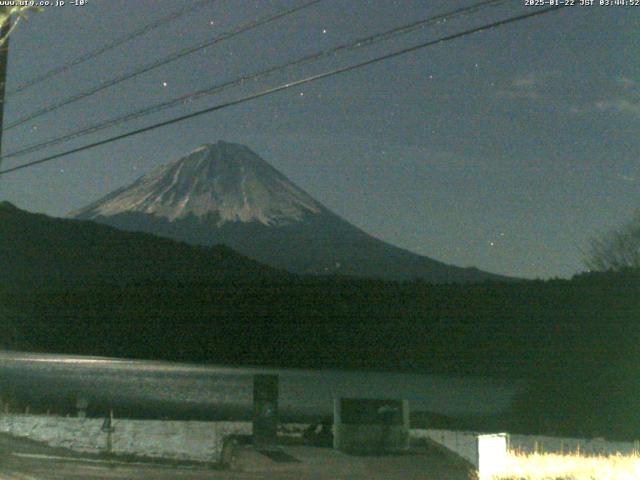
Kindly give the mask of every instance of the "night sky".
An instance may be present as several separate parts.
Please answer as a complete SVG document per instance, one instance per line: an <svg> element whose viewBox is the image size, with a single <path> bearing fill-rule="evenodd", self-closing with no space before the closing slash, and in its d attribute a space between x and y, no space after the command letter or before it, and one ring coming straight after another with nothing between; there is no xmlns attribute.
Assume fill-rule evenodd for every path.
<svg viewBox="0 0 640 480"><path fill-rule="evenodd" d="M640 203L640 55L640 7L597 6L570 8L448 42L343 75L306 85L35 167L0 177L0 198L27 210L60 217L93 201L159 165L182 156L199 145L221 139L247 145L331 210L373 235L398 246L449 263L522 277L567 277L583 269L583 253L590 237L629 219ZM303 11L164 66L10 130L4 133L3 154L128 112L308 54L474 2L446 0L326 0ZM6 99L5 125L31 112L162 57L305 0L219 0L37 86ZM12 37L7 82L8 89L181 8L191 2L160 0L89 0L86 6L51 7L20 24ZM386 42L327 59L183 105L40 152L4 162L3 169L283 83L531 10L522 0L514 0Z"/></svg>

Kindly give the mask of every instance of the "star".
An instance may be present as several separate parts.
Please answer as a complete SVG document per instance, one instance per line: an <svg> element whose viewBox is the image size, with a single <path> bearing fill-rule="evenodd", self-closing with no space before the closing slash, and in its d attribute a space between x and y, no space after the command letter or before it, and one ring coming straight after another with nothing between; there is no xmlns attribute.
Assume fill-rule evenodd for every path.
<svg viewBox="0 0 640 480"><path fill-rule="evenodd" d="M167 87L168 85L169 84L165 81L166 82L162 82L163 87Z"/></svg>
<svg viewBox="0 0 640 480"><path fill-rule="evenodd" d="M326 34L327 32L326 28L325 30L324 28L322 31L323 34Z"/></svg>

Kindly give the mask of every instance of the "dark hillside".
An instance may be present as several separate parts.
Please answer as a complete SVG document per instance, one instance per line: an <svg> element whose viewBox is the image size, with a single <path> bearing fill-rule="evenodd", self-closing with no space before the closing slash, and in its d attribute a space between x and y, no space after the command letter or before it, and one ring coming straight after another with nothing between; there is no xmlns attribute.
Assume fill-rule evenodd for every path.
<svg viewBox="0 0 640 480"><path fill-rule="evenodd" d="M256 281L288 275L248 259L223 246L208 247L196 247L146 234L134 234L91 222L57 219L25 212L5 202L0 204L0 264L3 273L0 283L4 288L49 288L53 290L75 286L85 286L97 283L121 285L139 282L157 281L169 283L208 281Z"/></svg>

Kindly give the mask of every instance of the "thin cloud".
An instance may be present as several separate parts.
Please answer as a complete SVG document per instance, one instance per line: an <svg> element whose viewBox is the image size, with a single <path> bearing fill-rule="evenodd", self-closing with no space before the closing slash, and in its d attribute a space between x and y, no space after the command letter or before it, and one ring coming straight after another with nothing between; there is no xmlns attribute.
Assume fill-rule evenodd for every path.
<svg viewBox="0 0 640 480"><path fill-rule="evenodd" d="M612 176L616 179L627 183L634 183L636 182L636 178L631 176L618 173L616 173Z"/></svg>
<svg viewBox="0 0 640 480"><path fill-rule="evenodd" d="M600 111L610 112L640 117L640 85L638 81L626 76L620 75L613 79L616 86L614 93L610 97L600 100L595 103L595 107Z"/></svg>
<svg viewBox="0 0 640 480"><path fill-rule="evenodd" d="M557 76L557 72L553 71L542 71L538 72L532 72L516 76L511 82L508 88L498 91L499 96L512 99L517 98L535 100L542 98L545 87Z"/></svg>
<svg viewBox="0 0 640 480"><path fill-rule="evenodd" d="M640 82L630 77L622 75L618 75L611 80L606 92L597 99L580 106L573 106L569 111L574 114L583 114L595 112L599 112L629 116L640 117Z"/></svg>
<svg viewBox="0 0 640 480"><path fill-rule="evenodd" d="M615 82L624 89L627 90L632 90L638 88L639 86L638 82L632 78L621 75L621 76L616 77Z"/></svg>
<svg viewBox="0 0 640 480"><path fill-rule="evenodd" d="M601 111L618 113L623 114L627 114L640 117L640 96L633 98L624 98L620 97L597 101L595 104L596 109Z"/></svg>

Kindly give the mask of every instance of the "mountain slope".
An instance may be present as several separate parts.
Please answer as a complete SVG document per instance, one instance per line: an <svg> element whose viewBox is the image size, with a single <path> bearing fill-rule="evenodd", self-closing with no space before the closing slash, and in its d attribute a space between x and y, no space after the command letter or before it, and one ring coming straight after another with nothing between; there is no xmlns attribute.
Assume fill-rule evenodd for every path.
<svg viewBox="0 0 640 480"><path fill-rule="evenodd" d="M397 280L423 279L432 282L474 282L501 277L471 268L454 267L385 243L358 229L327 209L246 147L223 142L201 146L185 157L167 164L142 177L131 185L115 191L94 203L69 215L79 219L89 219L125 230L146 232L199 245L213 245L222 243L247 256L269 265L296 273L352 275Z"/></svg>

